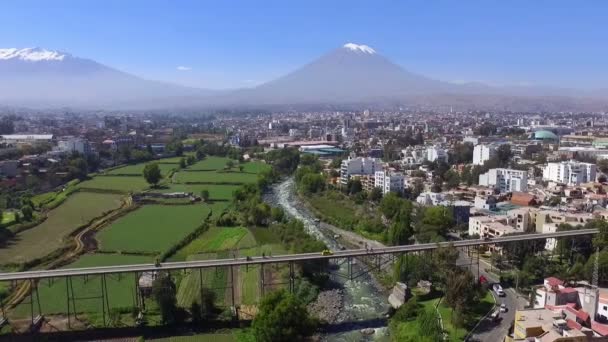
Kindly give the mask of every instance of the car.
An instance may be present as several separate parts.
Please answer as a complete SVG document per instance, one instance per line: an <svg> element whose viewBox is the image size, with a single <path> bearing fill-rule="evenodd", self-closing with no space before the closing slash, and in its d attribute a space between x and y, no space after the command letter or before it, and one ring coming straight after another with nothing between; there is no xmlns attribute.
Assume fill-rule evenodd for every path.
<svg viewBox="0 0 608 342"><path fill-rule="evenodd" d="M316 218L314 220L315 223L320 223L320 219Z"/></svg>
<svg viewBox="0 0 608 342"><path fill-rule="evenodd" d="M505 303L502 303L500 306L500 312L503 313L507 312L508 310L508 309Z"/></svg>
<svg viewBox="0 0 608 342"><path fill-rule="evenodd" d="M494 292L500 297L502 297L506 295L503 289L499 283L495 283L497 284L494 284L492 288L493 288Z"/></svg>
<svg viewBox="0 0 608 342"><path fill-rule="evenodd" d="M323 250L321 254L324 256L328 256L333 255L333 252L327 249Z"/></svg>

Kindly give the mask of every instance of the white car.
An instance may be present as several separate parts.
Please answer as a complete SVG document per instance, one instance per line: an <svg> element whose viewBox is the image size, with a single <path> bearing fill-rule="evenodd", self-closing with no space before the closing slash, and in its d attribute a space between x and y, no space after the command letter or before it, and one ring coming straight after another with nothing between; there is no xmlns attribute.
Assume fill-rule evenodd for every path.
<svg viewBox="0 0 608 342"><path fill-rule="evenodd" d="M502 303L500 306L500 312L503 313L507 312L508 310L508 309L505 303Z"/></svg>

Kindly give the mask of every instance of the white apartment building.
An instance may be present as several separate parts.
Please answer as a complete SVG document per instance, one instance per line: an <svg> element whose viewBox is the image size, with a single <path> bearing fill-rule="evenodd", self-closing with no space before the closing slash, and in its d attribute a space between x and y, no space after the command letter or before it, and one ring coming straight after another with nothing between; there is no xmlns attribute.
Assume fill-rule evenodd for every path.
<svg viewBox="0 0 608 342"><path fill-rule="evenodd" d="M352 158L350 156L348 160L343 160L341 165L340 182L341 184L346 185L349 179L352 175L370 175L374 176L377 170L382 170L383 164L379 159L373 158L360 157Z"/></svg>
<svg viewBox="0 0 608 342"><path fill-rule="evenodd" d="M77 152L81 154L86 155L91 153L91 149L89 141L86 139L74 137L65 137L58 141L58 145L57 147L59 151L70 153Z"/></svg>
<svg viewBox="0 0 608 342"><path fill-rule="evenodd" d="M416 202L423 205L439 205L439 203L445 201L446 198L444 193L423 192L416 198Z"/></svg>
<svg viewBox="0 0 608 342"><path fill-rule="evenodd" d="M586 163L574 161L566 161L560 162L548 163L543 170L543 179L546 180L569 185L577 185L584 183L595 181L596 177L596 165L591 163Z"/></svg>
<svg viewBox="0 0 608 342"><path fill-rule="evenodd" d="M499 168L495 169L490 169L487 173L479 175L479 185L495 188L500 190L501 193L512 192L523 192L527 191L527 171L518 170L512 169Z"/></svg>
<svg viewBox="0 0 608 342"><path fill-rule="evenodd" d="M448 160L448 155L446 151L442 148L437 146L434 146L427 148L427 154L426 159L429 161L433 162L438 161L442 161L447 162Z"/></svg>
<svg viewBox="0 0 608 342"><path fill-rule="evenodd" d="M475 146L473 152L473 164L476 165L483 165L486 161L491 159L496 153L496 146L494 145L487 145L481 144Z"/></svg>
<svg viewBox="0 0 608 342"><path fill-rule="evenodd" d="M390 192L394 192L401 193L405 188L405 176L400 173L393 173L385 171L375 171L375 187L381 189L384 195L388 194Z"/></svg>

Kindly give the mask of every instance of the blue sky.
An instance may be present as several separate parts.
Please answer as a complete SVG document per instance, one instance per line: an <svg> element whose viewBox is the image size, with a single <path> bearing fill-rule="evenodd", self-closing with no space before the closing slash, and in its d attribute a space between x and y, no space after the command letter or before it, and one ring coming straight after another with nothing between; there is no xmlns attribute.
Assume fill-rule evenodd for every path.
<svg viewBox="0 0 608 342"><path fill-rule="evenodd" d="M0 2L0 47L41 47L66 51L78 56L86 57L140 76L209 88L245 87L273 79L347 42L366 44L408 70L446 81L479 81L494 84L529 84L584 88L608 88L608 1L355 1L323 0L241 1L219 0L215 1L97 0L53 1L5 0ZM192 69L184 71L176 70L179 65Z"/></svg>

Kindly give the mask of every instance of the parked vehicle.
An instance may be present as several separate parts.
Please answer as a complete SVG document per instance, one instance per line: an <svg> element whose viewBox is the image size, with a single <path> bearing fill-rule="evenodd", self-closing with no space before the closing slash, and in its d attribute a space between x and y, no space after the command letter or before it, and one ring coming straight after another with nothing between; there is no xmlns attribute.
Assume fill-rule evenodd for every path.
<svg viewBox="0 0 608 342"><path fill-rule="evenodd" d="M499 320L500 314L500 310L498 309L496 310L490 315L490 319L495 322Z"/></svg>
<svg viewBox="0 0 608 342"><path fill-rule="evenodd" d="M503 289L500 284L497 283L493 285L493 289L496 294L500 297L502 297L506 295Z"/></svg>
<svg viewBox="0 0 608 342"><path fill-rule="evenodd" d="M322 255L325 256L333 255L333 252L327 249L322 251Z"/></svg>
<svg viewBox="0 0 608 342"><path fill-rule="evenodd" d="M507 312L508 310L508 309L505 303L502 303L500 306L500 312L503 313Z"/></svg>

